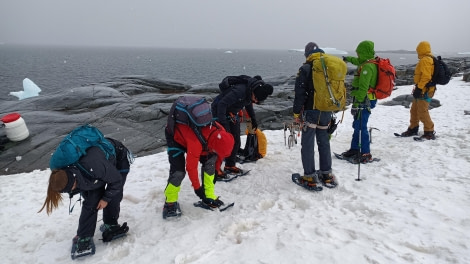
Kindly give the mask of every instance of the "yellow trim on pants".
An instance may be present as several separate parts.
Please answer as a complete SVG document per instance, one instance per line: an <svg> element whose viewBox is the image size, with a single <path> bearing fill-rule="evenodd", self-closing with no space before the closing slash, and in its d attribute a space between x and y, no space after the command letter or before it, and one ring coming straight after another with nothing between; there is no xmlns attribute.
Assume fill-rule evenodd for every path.
<svg viewBox="0 0 470 264"><path fill-rule="evenodd" d="M170 183L169 182L167 186L165 189L164 193L166 197L166 202L168 203L172 203L178 201L178 194L180 190L181 186L179 186L177 187Z"/></svg>
<svg viewBox="0 0 470 264"><path fill-rule="evenodd" d="M217 199L217 197L214 193L214 187L215 189L214 180L215 175L210 175L206 172L204 172L203 181L204 179L204 185L203 183L206 198L209 198L215 200Z"/></svg>

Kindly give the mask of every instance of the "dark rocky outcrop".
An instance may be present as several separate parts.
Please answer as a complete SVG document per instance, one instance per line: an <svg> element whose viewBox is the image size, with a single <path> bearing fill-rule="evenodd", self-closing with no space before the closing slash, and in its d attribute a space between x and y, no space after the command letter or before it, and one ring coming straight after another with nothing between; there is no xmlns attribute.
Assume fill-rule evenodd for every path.
<svg viewBox="0 0 470 264"><path fill-rule="evenodd" d="M30 133L28 138L19 142L12 142L6 139L5 129L0 129L0 175L13 174L48 168L50 156L62 138L75 127L82 124L89 123L99 128L105 135L122 141L138 156L153 154L163 150L165 142L163 129L166 123L167 115L173 101L179 96L185 94L196 94L205 96L209 99L213 99L218 93L218 83L208 83L192 86L175 81L157 79L146 76L123 76L108 82L45 94L19 101L3 101L0 107L0 116L14 112L19 112L25 121ZM263 129L282 129L284 122L292 122L292 110L295 76L280 76L264 79L275 87L274 92L262 105L255 105L259 127ZM397 67L397 85L412 85L414 65ZM454 73L463 72L469 72L470 58L452 58L446 60ZM408 95L395 98L390 104L399 104L408 106L411 99ZM350 68L347 84L351 82L354 68ZM440 105L438 101L432 104L434 108Z"/></svg>

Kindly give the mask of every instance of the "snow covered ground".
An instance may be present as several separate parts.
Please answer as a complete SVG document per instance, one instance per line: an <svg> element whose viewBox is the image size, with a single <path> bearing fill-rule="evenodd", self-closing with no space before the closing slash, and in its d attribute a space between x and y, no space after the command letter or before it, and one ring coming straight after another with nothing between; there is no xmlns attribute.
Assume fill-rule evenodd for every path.
<svg viewBox="0 0 470 264"><path fill-rule="evenodd" d="M372 154L382 161L360 166L361 181L357 181L358 166L333 158L333 169L340 182L340 187L316 193L310 192L292 183L290 174L303 171L300 159L300 143L289 149L284 143L284 131L264 131L268 140L268 155L255 163L240 165L245 169L252 169L251 174L228 183L220 182L216 184L216 192L224 202L235 201L235 206L224 212L212 212L191 206L197 199L187 178L183 181L180 199L183 216L176 220L162 220L161 213L169 166L165 152L137 158L128 177L121 212L121 221L127 221L130 227L129 236L104 245L99 230L95 232L96 254L74 261L83 263L280 263L470 263L470 179L470 116L464 114L464 110L469 110L470 85L457 77L446 86L439 86L435 96L443 105L430 111L438 137L435 141L417 142L410 138L396 138L392 133L405 131L409 121L409 109L399 106L376 106L368 124L378 129L373 131ZM70 216L68 212L68 196L62 206L48 217L45 212L38 214L44 200L50 170L32 172L0 177L0 249L2 263L72 263L70 256L71 241L76 231L80 209L78 202ZM348 149L352 133L350 112L346 113L331 142L333 152L341 152ZM412 86L402 86L392 96L410 93Z"/></svg>

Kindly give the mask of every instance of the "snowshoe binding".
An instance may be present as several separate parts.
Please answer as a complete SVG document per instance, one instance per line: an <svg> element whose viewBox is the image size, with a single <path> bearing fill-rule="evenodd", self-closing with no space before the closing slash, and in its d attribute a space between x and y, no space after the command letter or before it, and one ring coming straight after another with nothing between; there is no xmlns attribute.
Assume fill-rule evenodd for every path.
<svg viewBox="0 0 470 264"><path fill-rule="evenodd" d="M162 213L163 219L175 217L179 217L182 215L182 211L181 210L178 202L173 202L175 203L165 203L163 209Z"/></svg>
<svg viewBox="0 0 470 264"><path fill-rule="evenodd" d="M127 222L125 222L121 225L117 224L118 225L110 225L104 224L100 226L100 230L102 233L103 242L109 242L116 239L126 236L128 231L129 231L129 227L127 226Z"/></svg>
<svg viewBox="0 0 470 264"><path fill-rule="evenodd" d="M71 256L72 260L85 256L95 254L95 245L92 237L86 237L80 238L82 237L75 236L73 239L72 247L71 252Z"/></svg>
<svg viewBox="0 0 470 264"><path fill-rule="evenodd" d="M322 186L318 186L320 185L320 181L319 181L317 176L316 178L318 179L313 179L314 177L302 177L299 173L296 173L292 174L292 181L296 184L308 190L313 191L321 191L323 190Z"/></svg>
<svg viewBox="0 0 470 264"><path fill-rule="evenodd" d="M200 207L204 209L213 211L215 210L224 211L233 206L234 206L234 202L231 203L227 205L225 205L223 201L218 198L214 200L215 199L211 199L207 198L192 204L196 207Z"/></svg>

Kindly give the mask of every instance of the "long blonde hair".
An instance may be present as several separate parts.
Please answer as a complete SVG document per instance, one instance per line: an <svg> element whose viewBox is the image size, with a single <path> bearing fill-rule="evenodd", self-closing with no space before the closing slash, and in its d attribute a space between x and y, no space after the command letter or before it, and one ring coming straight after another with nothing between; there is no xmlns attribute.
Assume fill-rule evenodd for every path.
<svg viewBox="0 0 470 264"><path fill-rule="evenodd" d="M44 203L42 207L38 212L39 214L45 208L48 215L55 209L57 208L59 204L62 200L61 192L65 187L67 185L68 179L66 172L63 170L52 170L50 175L46 198Z"/></svg>

